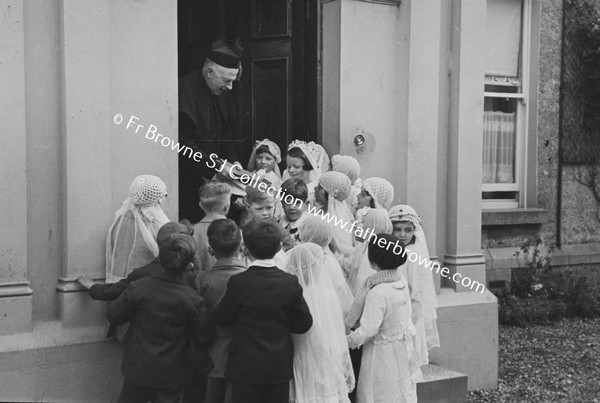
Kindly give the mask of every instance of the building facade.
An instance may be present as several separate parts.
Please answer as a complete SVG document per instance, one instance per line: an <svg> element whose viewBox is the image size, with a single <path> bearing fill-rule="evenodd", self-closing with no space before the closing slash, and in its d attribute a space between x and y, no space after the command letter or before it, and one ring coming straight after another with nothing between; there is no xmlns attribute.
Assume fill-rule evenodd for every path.
<svg viewBox="0 0 600 403"><path fill-rule="evenodd" d="M393 182L397 202L414 206L422 217L430 252L449 272L482 284L505 278L515 249L526 236L540 234L549 242L556 238L557 218L561 220L565 264L589 263L598 256L598 223L590 220L597 207L588 189L571 179L573 167L558 166L558 132L562 5L560 0L415 0L371 2L355 0L323 0L317 9L319 61L317 138L329 152L356 156L362 166L362 177L383 176ZM173 2L162 0L128 1L34 1L0 0L0 90L0 121L3 143L0 149L0 164L3 180L0 245L0 398L11 400L109 401L119 395L121 347L105 337L104 303L92 301L75 279L84 274L103 281L105 237L114 213L126 197L130 181L139 174L156 174L167 183L169 194L164 206L168 217L177 218L177 153L126 127L132 115L146 129L153 124L162 135L177 139L178 11ZM469 375L469 389L496 387L498 367L497 299L490 293L435 276L439 287L438 323L442 346L432 352L433 363ZM509 45L489 49L501 42Z"/></svg>

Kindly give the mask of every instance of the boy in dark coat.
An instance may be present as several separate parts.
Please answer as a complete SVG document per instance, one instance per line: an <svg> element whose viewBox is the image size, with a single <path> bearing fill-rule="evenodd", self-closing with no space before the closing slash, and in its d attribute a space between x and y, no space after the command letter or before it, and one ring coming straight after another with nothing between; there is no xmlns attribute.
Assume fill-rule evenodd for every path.
<svg viewBox="0 0 600 403"><path fill-rule="evenodd" d="M239 228L232 219L217 219L208 226L207 232L209 251L217 259L213 267L199 274L196 278L196 289L205 300L209 313L220 302L226 290L228 281L232 276L243 272L246 268L240 259L241 235ZM223 327L217 327L217 334L214 342L207 351L215 365L208 375L205 403L231 403L231 384L225 377L225 371L231 339L231 330Z"/></svg>
<svg viewBox="0 0 600 403"><path fill-rule="evenodd" d="M159 243L159 259L163 272L140 279L129 284L123 293L108 306L107 317L111 324L119 325L130 321L129 337L126 343L122 367L124 382L119 399L119 403L132 402L178 402L185 384L191 378L194 363L189 352L192 343L205 348L212 340L216 329L206 314L204 301L193 288L186 284L183 274L191 262L195 251L195 242L191 236L182 234L171 234ZM206 371L210 369L211 363L205 352L203 360Z"/></svg>
<svg viewBox="0 0 600 403"><path fill-rule="evenodd" d="M293 377L293 344L290 333L306 333L312 325L312 317L302 294L302 289L296 277L277 268L273 258L281 246L278 225L270 220L253 220L244 226L243 233L244 244L252 262L247 270L230 278L225 294L212 313L212 317L218 325L232 327L232 339L225 374L232 382L232 403L289 403L289 382Z"/></svg>

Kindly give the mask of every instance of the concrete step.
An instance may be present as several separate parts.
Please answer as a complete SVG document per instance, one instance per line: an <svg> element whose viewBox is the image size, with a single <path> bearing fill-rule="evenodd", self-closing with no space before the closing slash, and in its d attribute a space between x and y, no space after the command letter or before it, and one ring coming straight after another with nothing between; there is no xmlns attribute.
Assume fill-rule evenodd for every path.
<svg viewBox="0 0 600 403"><path fill-rule="evenodd" d="M441 367L433 364L430 364L422 367L424 381L417 384L417 394L419 403L467 403L467 386L468 376L464 374Z"/></svg>

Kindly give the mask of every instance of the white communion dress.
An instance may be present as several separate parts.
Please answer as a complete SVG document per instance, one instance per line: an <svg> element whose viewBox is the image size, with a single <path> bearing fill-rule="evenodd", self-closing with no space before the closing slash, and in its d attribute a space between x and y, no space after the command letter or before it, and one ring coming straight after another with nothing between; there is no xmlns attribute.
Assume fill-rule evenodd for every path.
<svg viewBox="0 0 600 403"><path fill-rule="evenodd" d="M357 403L417 403L416 386L415 381L422 377L420 366L420 357L415 348L415 341L416 331L411 319L411 305L409 291L405 278L396 282L379 284L370 290L367 296L359 327L348 336L348 343L351 349L363 345L362 359L357 388Z"/></svg>

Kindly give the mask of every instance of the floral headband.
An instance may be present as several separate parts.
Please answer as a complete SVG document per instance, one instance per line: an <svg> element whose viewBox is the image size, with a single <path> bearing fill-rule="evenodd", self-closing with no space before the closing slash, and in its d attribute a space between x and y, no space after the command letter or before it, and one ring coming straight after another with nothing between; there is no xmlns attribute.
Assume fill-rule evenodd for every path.
<svg viewBox="0 0 600 403"><path fill-rule="evenodd" d="M393 222L410 222L415 225L421 225L421 219L414 209L410 206L406 205L397 205L390 208L389 213L390 220Z"/></svg>
<svg viewBox="0 0 600 403"><path fill-rule="evenodd" d="M264 145L268 148L270 153L275 157L277 163L281 163L282 159L281 158L281 152L279 146L274 142L268 139L265 139L261 140L257 140L253 148L253 151L256 151L259 147Z"/></svg>

